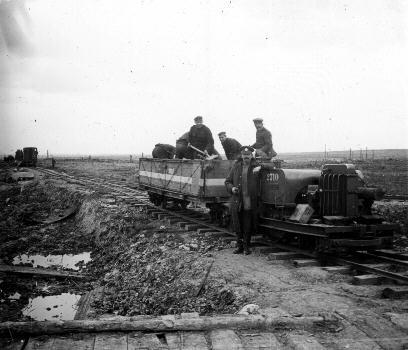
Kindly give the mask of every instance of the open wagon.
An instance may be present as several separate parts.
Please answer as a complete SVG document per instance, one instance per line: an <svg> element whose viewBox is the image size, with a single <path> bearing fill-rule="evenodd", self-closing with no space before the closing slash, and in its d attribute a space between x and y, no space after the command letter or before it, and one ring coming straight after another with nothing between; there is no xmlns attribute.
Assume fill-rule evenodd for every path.
<svg viewBox="0 0 408 350"><path fill-rule="evenodd" d="M141 158L139 161L139 187L147 191L152 202L157 205L165 206L170 201L184 208L190 203L197 203L204 204L210 209L210 213L213 218L217 217L220 221L226 209L226 204L229 200L230 196L226 190L224 183L225 179L233 165L235 161L223 160L190 160L168 159Z"/></svg>

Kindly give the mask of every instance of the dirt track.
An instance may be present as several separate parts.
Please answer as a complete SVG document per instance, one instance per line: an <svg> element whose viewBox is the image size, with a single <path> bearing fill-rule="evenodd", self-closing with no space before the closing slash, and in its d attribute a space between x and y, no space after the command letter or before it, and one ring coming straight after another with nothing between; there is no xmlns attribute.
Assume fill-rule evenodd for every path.
<svg viewBox="0 0 408 350"><path fill-rule="evenodd" d="M88 290L97 289L86 317L102 317L108 314L128 315L147 314L166 314L197 311L202 314L234 313L247 304L258 304L260 313L303 315L308 316L331 312L344 321L341 329L317 332L315 336L329 347L338 348L372 348L378 345L384 348L400 348L395 345L408 342L407 333L408 329L393 323L391 313L406 314L408 307L407 301L382 299L381 292L386 286L356 286L351 284L351 276L327 273L318 267L296 268L289 262L268 261L265 255L238 256L232 254L232 248L225 242L193 233L168 233L175 229L160 221L153 221L142 212L123 203L115 202L106 191L95 191L61 181L48 179L36 172L36 181L23 184L2 184L0 196L2 213L1 224L7 234L1 236L1 259L6 263L10 263L15 255L27 253L58 254L91 251L92 260L82 272L90 274L86 282L24 279L1 276L1 308L2 320L22 320L21 308L34 296L47 295L70 291L82 294ZM75 173L95 172L129 182L135 177L133 165L92 164L82 163L76 168ZM33 218L44 218L63 210L72 205L80 205L75 217L59 223L50 225L37 225L29 220ZM202 293L196 298L196 293L208 266L214 262ZM16 291L23 296L14 302L8 297ZM372 338L378 338L374 344Z"/></svg>

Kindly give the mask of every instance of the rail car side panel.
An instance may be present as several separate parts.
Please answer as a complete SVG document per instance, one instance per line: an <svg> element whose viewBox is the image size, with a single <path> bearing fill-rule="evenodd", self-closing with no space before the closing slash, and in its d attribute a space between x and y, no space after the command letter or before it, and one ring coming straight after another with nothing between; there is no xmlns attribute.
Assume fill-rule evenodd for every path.
<svg viewBox="0 0 408 350"><path fill-rule="evenodd" d="M203 179L202 178L204 195L206 197L210 197L229 198L230 194L226 190L225 184L225 180L227 176L235 161L229 160L214 160L210 161L205 161Z"/></svg>
<svg viewBox="0 0 408 350"><path fill-rule="evenodd" d="M229 171L233 164L233 161L214 160L210 161L194 160L172 160L162 159L142 158L139 163L139 181L140 185L148 189L161 190L162 193L171 197L173 194L182 195L199 198L205 201L226 201L229 197L224 184L225 179Z"/></svg>

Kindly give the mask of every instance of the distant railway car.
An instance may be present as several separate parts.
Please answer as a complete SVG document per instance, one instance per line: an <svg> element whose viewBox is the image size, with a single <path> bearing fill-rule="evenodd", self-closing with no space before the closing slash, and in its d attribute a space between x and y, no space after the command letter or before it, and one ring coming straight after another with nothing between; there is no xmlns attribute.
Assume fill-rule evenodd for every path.
<svg viewBox="0 0 408 350"><path fill-rule="evenodd" d="M23 161L23 151L20 149L18 149L15 153L15 159L18 163L19 162Z"/></svg>
<svg viewBox="0 0 408 350"><path fill-rule="evenodd" d="M142 158L139 162L139 185L141 189L147 190L150 198L153 203L157 205L166 206L167 202L171 201L178 204L184 209L190 202L205 204L210 209L210 213L213 219L222 221L222 217L226 210L225 203L229 201L229 196L224 183L226 177L234 162L225 160L194 160L162 159Z"/></svg>
<svg viewBox="0 0 408 350"><path fill-rule="evenodd" d="M37 161L38 151L36 147L26 147L24 148L23 149L23 156L22 165L25 166L31 166L35 167L37 163Z"/></svg>

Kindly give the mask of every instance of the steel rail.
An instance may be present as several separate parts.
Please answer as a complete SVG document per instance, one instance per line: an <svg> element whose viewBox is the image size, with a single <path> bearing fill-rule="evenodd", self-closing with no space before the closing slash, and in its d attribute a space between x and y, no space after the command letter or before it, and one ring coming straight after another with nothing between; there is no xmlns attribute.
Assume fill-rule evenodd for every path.
<svg viewBox="0 0 408 350"><path fill-rule="evenodd" d="M359 263L341 258L332 256L327 258L329 259L329 260L338 264L343 265L348 265L360 271L368 272L380 276L404 283L408 283L408 276L406 275L401 274L392 272L377 268L365 265L366 264Z"/></svg>

